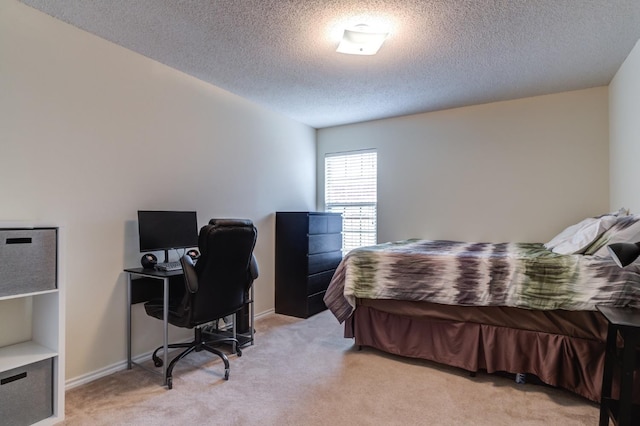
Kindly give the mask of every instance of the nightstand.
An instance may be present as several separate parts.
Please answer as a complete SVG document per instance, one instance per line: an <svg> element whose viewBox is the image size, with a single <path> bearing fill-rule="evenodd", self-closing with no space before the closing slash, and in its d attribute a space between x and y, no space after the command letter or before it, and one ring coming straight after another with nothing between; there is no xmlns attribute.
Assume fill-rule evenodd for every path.
<svg viewBox="0 0 640 426"><path fill-rule="evenodd" d="M608 323L605 362L603 377L599 426L608 426L610 417L617 426L625 426L640 423L640 407L633 404L633 389L634 371L636 367L637 348L640 343L640 310L628 308L597 306L598 310L604 315ZM615 367L620 369L620 380L619 399L612 399L612 385ZM618 334L623 341L623 347L619 350L617 346Z"/></svg>

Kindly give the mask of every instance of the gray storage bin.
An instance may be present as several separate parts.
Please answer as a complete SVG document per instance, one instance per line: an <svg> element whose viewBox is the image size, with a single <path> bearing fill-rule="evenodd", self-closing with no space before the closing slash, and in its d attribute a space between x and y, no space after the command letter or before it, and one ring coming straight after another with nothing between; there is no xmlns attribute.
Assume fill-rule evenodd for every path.
<svg viewBox="0 0 640 426"><path fill-rule="evenodd" d="M55 289L57 285L56 279L57 275L56 267L57 263L56 255L57 251L57 230L53 228L36 228L34 229L0 229L0 297Z"/></svg>
<svg viewBox="0 0 640 426"><path fill-rule="evenodd" d="M2 424L15 426L30 425L53 415L53 359L48 359L0 373L0 417Z"/></svg>

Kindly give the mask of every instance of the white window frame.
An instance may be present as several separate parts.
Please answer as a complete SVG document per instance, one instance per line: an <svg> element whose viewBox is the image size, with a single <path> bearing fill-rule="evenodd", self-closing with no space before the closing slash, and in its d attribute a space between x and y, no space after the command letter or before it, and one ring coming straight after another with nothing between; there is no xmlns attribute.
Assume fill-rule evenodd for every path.
<svg viewBox="0 0 640 426"><path fill-rule="evenodd" d="M358 247L373 245L377 243L377 152L374 148L365 150L331 153L325 154L325 210L329 212L337 212L343 214L343 255L351 250Z"/></svg>

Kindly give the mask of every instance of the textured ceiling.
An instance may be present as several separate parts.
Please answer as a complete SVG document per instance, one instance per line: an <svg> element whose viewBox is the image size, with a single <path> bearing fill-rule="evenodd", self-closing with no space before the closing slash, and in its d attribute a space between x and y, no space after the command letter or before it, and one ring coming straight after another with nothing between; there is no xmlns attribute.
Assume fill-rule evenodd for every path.
<svg viewBox="0 0 640 426"><path fill-rule="evenodd" d="M27 4L61 20L316 128L502 100L607 85L640 37L640 0L372 0L368 1L260 0L22 0ZM376 56L351 56L335 52L343 27L362 23L384 25L391 33Z"/></svg>

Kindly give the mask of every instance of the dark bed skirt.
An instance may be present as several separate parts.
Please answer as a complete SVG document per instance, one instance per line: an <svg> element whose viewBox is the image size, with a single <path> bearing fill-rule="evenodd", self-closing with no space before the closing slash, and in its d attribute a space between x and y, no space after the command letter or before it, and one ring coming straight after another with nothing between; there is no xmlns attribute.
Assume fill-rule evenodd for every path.
<svg viewBox="0 0 640 426"><path fill-rule="evenodd" d="M498 372L535 374L543 383L566 389L595 402L600 402L607 324L599 313L590 311L535 311L516 308L484 307L465 307L433 304L422 302L403 302L387 300L359 300L353 316L345 322L345 337L354 337L357 345L368 346L398 355L429 360L475 372L483 369L490 373Z"/></svg>

